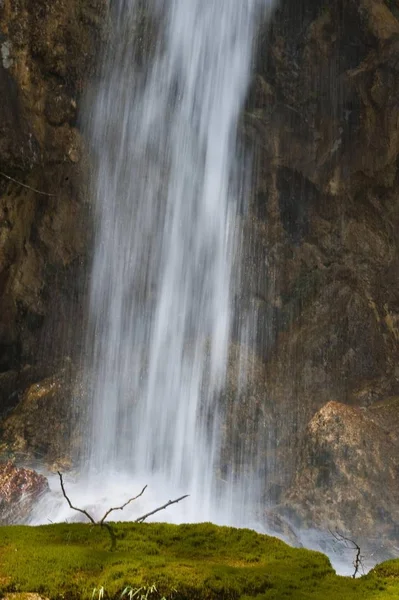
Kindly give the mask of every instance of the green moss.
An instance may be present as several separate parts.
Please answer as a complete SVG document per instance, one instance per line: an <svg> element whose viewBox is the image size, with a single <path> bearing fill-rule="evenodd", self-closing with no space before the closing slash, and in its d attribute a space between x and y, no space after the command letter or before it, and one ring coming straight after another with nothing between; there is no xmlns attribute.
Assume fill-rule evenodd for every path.
<svg viewBox="0 0 399 600"><path fill-rule="evenodd" d="M118 537L116 551L110 552L107 531L88 524L63 524L34 527L17 526L0 528L0 597L7 592L38 592L51 599L67 600L120 598L122 591L127 588L126 599L141 587L135 599L158 600L163 597L179 600L245 599L274 600L289 598L297 600L386 600L399 598L399 561L391 561L380 566L367 576L357 580L336 576L327 558L320 553L292 548L275 538L261 535L249 530L218 527L208 523L191 525L147 524L118 523L115 527ZM149 588L156 585L156 591Z"/></svg>

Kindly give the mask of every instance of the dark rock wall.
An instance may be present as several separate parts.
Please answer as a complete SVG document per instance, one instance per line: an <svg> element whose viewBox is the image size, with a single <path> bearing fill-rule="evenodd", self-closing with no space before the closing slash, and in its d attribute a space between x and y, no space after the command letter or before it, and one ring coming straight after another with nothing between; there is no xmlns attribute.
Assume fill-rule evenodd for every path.
<svg viewBox="0 0 399 600"><path fill-rule="evenodd" d="M252 196L251 214L246 225L247 243L245 294L257 308L259 321L257 347L266 364L267 393L265 401L273 415L276 455L270 463L277 465L274 478L285 485L295 470L298 441L308 421L318 409L330 400L365 406L399 391L399 237L399 177L398 173L399 129L399 4L380 0L344 1L281 1L270 27L259 35L255 74L249 95L243 123L244 134L253 150L256 181Z"/></svg>
<svg viewBox="0 0 399 600"><path fill-rule="evenodd" d="M82 313L83 296L80 275L85 262L90 234L84 185L87 169L78 122L82 92L92 71L93 59L101 39L105 4L104 0L34 0L3 0L0 4L0 300L0 372L17 371L27 364L48 367L63 355L70 354L74 345L74 332ZM0 405L9 403L9 393L3 390ZM32 372L32 378L39 377L38 371Z"/></svg>

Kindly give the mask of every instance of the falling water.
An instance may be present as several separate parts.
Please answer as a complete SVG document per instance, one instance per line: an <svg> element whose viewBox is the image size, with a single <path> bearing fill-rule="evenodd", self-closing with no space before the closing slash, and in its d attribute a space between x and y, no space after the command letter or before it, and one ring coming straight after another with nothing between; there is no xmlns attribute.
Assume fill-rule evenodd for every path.
<svg viewBox="0 0 399 600"><path fill-rule="evenodd" d="M227 480L222 486L215 475L219 455L221 418L216 401L224 385L232 324L233 304L238 278L233 268L239 237L238 216L242 199L237 145L238 121L248 87L256 19L263 15L271 0L166 0L147 3L146 15L139 0L114 0L111 13L114 35L106 56L102 78L87 111L87 131L94 158L95 249L91 277L88 355L92 379L91 430L87 437L86 493L82 493L81 483L72 491L82 504L101 503L96 478L100 479L104 504L110 506L143 483L149 483L159 501L181 491L191 494L182 517L186 520L212 519L219 522L235 522L232 498L237 496ZM152 36L147 57L142 53L144 20L148 37Z"/></svg>
<svg viewBox="0 0 399 600"><path fill-rule="evenodd" d="M142 9L137 1L118 0L114 11L119 35L107 56L105 74L90 113L91 142L98 156L94 188L97 217L96 247L91 282L91 307L94 386L89 461L91 473L125 472L144 477L158 476L168 482L169 490L184 489L192 495L191 505L198 519L211 517L215 491L214 469L217 462L220 424L216 401L224 382L231 327L235 276L231 269L236 248L237 216L240 201L236 152L237 123L247 89L258 0L169 0L152 6L151 18L158 35L145 68L137 59L137 48L131 38L137 29Z"/></svg>

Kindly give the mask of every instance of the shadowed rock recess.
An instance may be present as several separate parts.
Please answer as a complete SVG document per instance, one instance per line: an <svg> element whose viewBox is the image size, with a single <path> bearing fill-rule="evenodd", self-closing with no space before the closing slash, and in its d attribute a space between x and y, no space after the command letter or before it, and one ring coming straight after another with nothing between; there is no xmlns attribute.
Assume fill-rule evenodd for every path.
<svg viewBox="0 0 399 600"><path fill-rule="evenodd" d="M222 460L228 466L245 453L261 452L265 485L263 502L297 526L337 529L360 538L379 538L394 545L399 543L398 516L399 271L399 0L281 0L270 24L259 31L254 58L254 72L241 124L242 137L253 158L253 180L248 211L243 215L244 239L243 276L241 306L257 310L257 328L253 334L254 354L250 361L251 384L237 398L235 376L239 365L232 347L228 389L221 402L236 404L223 428ZM93 58L106 36L105 0L3 0L0 4L0 382L1 449L4 456L59 465L72 463L69 440L79 443L73 381L79 360L85 296L84 274L91 248L90 213L86 189L89 167L78 123L83 93L96 75ZM144 20L139 34L140 55L151 50ZM52 423L51 432L39 429L44 422Z"/></svg>

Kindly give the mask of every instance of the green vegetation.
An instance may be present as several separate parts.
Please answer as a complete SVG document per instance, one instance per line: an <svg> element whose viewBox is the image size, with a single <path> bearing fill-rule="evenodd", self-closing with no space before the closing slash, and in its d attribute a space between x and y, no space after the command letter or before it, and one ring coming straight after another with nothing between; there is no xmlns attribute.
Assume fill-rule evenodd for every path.
<svg viewBox="0 0 399 600"><path fill-rule="evenodd" d="M103 529L89 524L63 524L34 527L13 526L0 528L0 598L8 592L37 592L53 600L101 600L125 598L155 600L169 599L180 600L242 599L275 600L290 598L297 600L397 600L399 596L399 561L390 561L382 564L368 575L357 580L336 576L327 558L320 553L290 547L279 540L250 531L204 524L187 525L119 523L114 527L118 538L115 552L109 551L109 537Z"/></svg>

